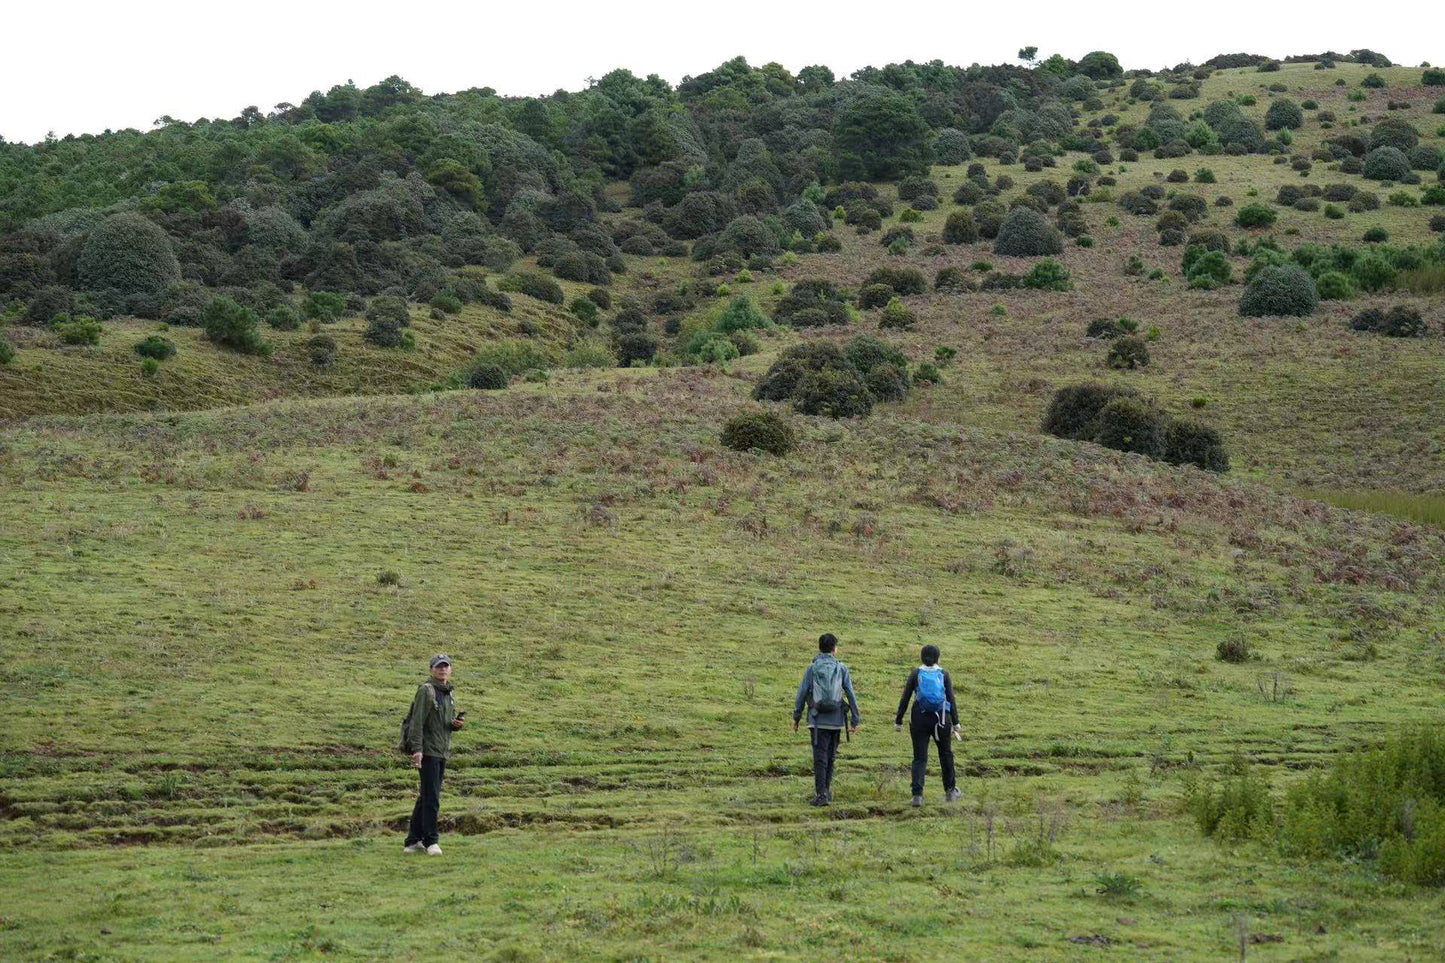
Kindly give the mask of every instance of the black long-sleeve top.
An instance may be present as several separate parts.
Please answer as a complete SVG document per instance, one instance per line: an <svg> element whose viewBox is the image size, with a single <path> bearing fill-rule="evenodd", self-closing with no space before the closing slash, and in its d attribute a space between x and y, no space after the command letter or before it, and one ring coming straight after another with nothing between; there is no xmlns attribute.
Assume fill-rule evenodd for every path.
<svg viewBox="0 0 1445 963"><path fill-rule="evenodd" d="M919 669L915 668L909 675L900 700L895 721L898 726L902 724L904 714L917 689ZM945 695L949 706L945 723L949 726L959 725L958 706L949 674L945 669L943 675ZM913 718L920 721L926 720L930 714L915 702L913 706Z"/></svg>

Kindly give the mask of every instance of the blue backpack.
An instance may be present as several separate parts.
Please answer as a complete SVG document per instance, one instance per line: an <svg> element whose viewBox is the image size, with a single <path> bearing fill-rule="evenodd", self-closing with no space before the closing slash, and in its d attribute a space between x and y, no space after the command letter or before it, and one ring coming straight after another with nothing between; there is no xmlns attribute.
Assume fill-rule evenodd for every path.
<svg viewBox="0 0 1445 963"><path fill-rule="evenodd" d="M916 699L919 706L930 712L942 714L948 711L949 705L947 701L944 680L944 673L941 667L935 666L919 666Z"/></svg>

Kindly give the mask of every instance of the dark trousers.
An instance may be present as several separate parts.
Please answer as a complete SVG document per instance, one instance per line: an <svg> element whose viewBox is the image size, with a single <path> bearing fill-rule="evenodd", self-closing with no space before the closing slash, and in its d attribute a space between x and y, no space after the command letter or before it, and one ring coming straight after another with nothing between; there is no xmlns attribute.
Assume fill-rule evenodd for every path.
<svg viewBox="0 0 1445 963"><path fill-rule="evenodd" d="M945 789L950 791L956 788L956 779L954 759L951 743L951 728L940 724L937 716L929 714L921 717L915 717L910 720L910 732L913 749L912 772L912 795L922 795L928 762L930 740L936 743Z"/></svg>
<svg viewBox="0 0 1445 963"><path fill-rule="evenodd" d="M429 846L439 841L438 821L440 794L446 762L444 758L433 756L423 756L420 771L420 791L410 822L406 845L419 842Z"/></svg>
<svg viewBox="0 0 1445 963"><path fill-rule="evenodd" d="M813 764L816 795L826 797L830 795L835 762L842 731L833 729L813 728L811 732L813 748Z"/></svg>

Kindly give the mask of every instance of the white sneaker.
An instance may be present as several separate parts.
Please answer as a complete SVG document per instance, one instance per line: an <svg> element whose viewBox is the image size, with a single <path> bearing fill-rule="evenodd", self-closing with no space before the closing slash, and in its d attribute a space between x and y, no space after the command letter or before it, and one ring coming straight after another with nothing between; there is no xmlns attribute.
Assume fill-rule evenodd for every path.
<svg viewBox="0 0 1445 963"><path fill-rule="evenodd" d="M442 851L439 845L434 843L424 849L427 855L442 855Z"/></svg>
<svg viewBox="0 0 1445 963"><path fill-rule="evenodd" d="M425 846L420 842L416 842L405 846L403 850L403 854L423 854L427 851Z"/></svg>

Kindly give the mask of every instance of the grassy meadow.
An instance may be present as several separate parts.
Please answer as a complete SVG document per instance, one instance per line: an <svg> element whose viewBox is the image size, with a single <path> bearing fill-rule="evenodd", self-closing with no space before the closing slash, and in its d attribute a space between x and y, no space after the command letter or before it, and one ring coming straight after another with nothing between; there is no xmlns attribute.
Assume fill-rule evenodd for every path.
<svg viewBox="0 0 1445 963"><path fill-rule="evenodd" d="M1075 290L928 294L909 299L919 324L882 335L916 363L952 346L941 380L856 422L797 417L800 447L785 459L725 449L718 434L778 352L804 337L843 339L874 322L819 332L768 331L758 354L721 366L567 369L496 392L432 390L490 343L534 332L556 356L593 334L560 309L518 296L511 315L474 305L442 321L416 310L414 353L367 347L360 317L324 326L340 345L334 368L306 364L307 331L265 333L278 347L270 361L225 355L191 329L169 329L179 354L145 377L132 349L158 322L109 321L98 348L59 348L45 329L11 328L18 357L0 373L0 893L0 960L544 959L549 960L1081 960L1420 961L1445 959L1445 891L1391 881L1368 862L1297 859L1263 843L1206 839L1180 805L1187 781L1244 755L1278 788L1409 725L1439 725L1444 666L1445 342L1438 298L1424 339L1387 339L1349 331L1351 315L1397 295L1327 302L1309 319L1241 319L1238 285L1191 292L1148 219L1086 203L1093 248L1065 248ZM1088 378L1122 381L1222 431L1235 468L1222 476L1040 435L1037 424L1054 388ZM453 655L458 707L470 711L442 792L442 860L400 857L416 776L392 745L428 655ZM908 807L908 738L891 727L901 687L924 642L939 644L965 712L959 803L945 807L935 765L921 811ZM793 692L823 630L836 632L863 705L863 727L840 751L835 805L813 810L808 737L790 730ZM1118 164L1116 195L1183 167L1215 170L1201 194L1267 201L1299 175L1256 154ZM1348 118L1385 107L1344 100L1368 68L1218 71L1181 110L1276 81ZM843 247L731 286L770 308L782 283L821 276L853 288L887 257L876 236L838 230ZM1429 208L1384 208L1336 220L1285 209L1274 234L1352 243L1378 223L1398 242L1427 241ZM1147 369L1111 373L1087 321L1123 315L1160 329ZM645 293L695 275L688 260L630 256L616 293ZM1021 273L986 242L906 255L925 274L982 260ZM1052 171L1005 169L1019 184L1064 177L1073 154ZM1211 208L1208 222L1239 238L1235 208ZM1226 641L1246 641L1252 656L1236 664L1215 657ZM1124 277L1131 253L1166 277ZM961 167L934 169L946 196L965 176ZM1412 121L1433 133L1428 101L1417 96ZM952 205L912 226L936 236ZM718 299L680 320L684 330L718 311ZM1317 182L1370 183L1316 166ZM1118 90L1103 108L1139 121ZM1381 70L1394 86L1419 80L1413 70Z"/></svg>

